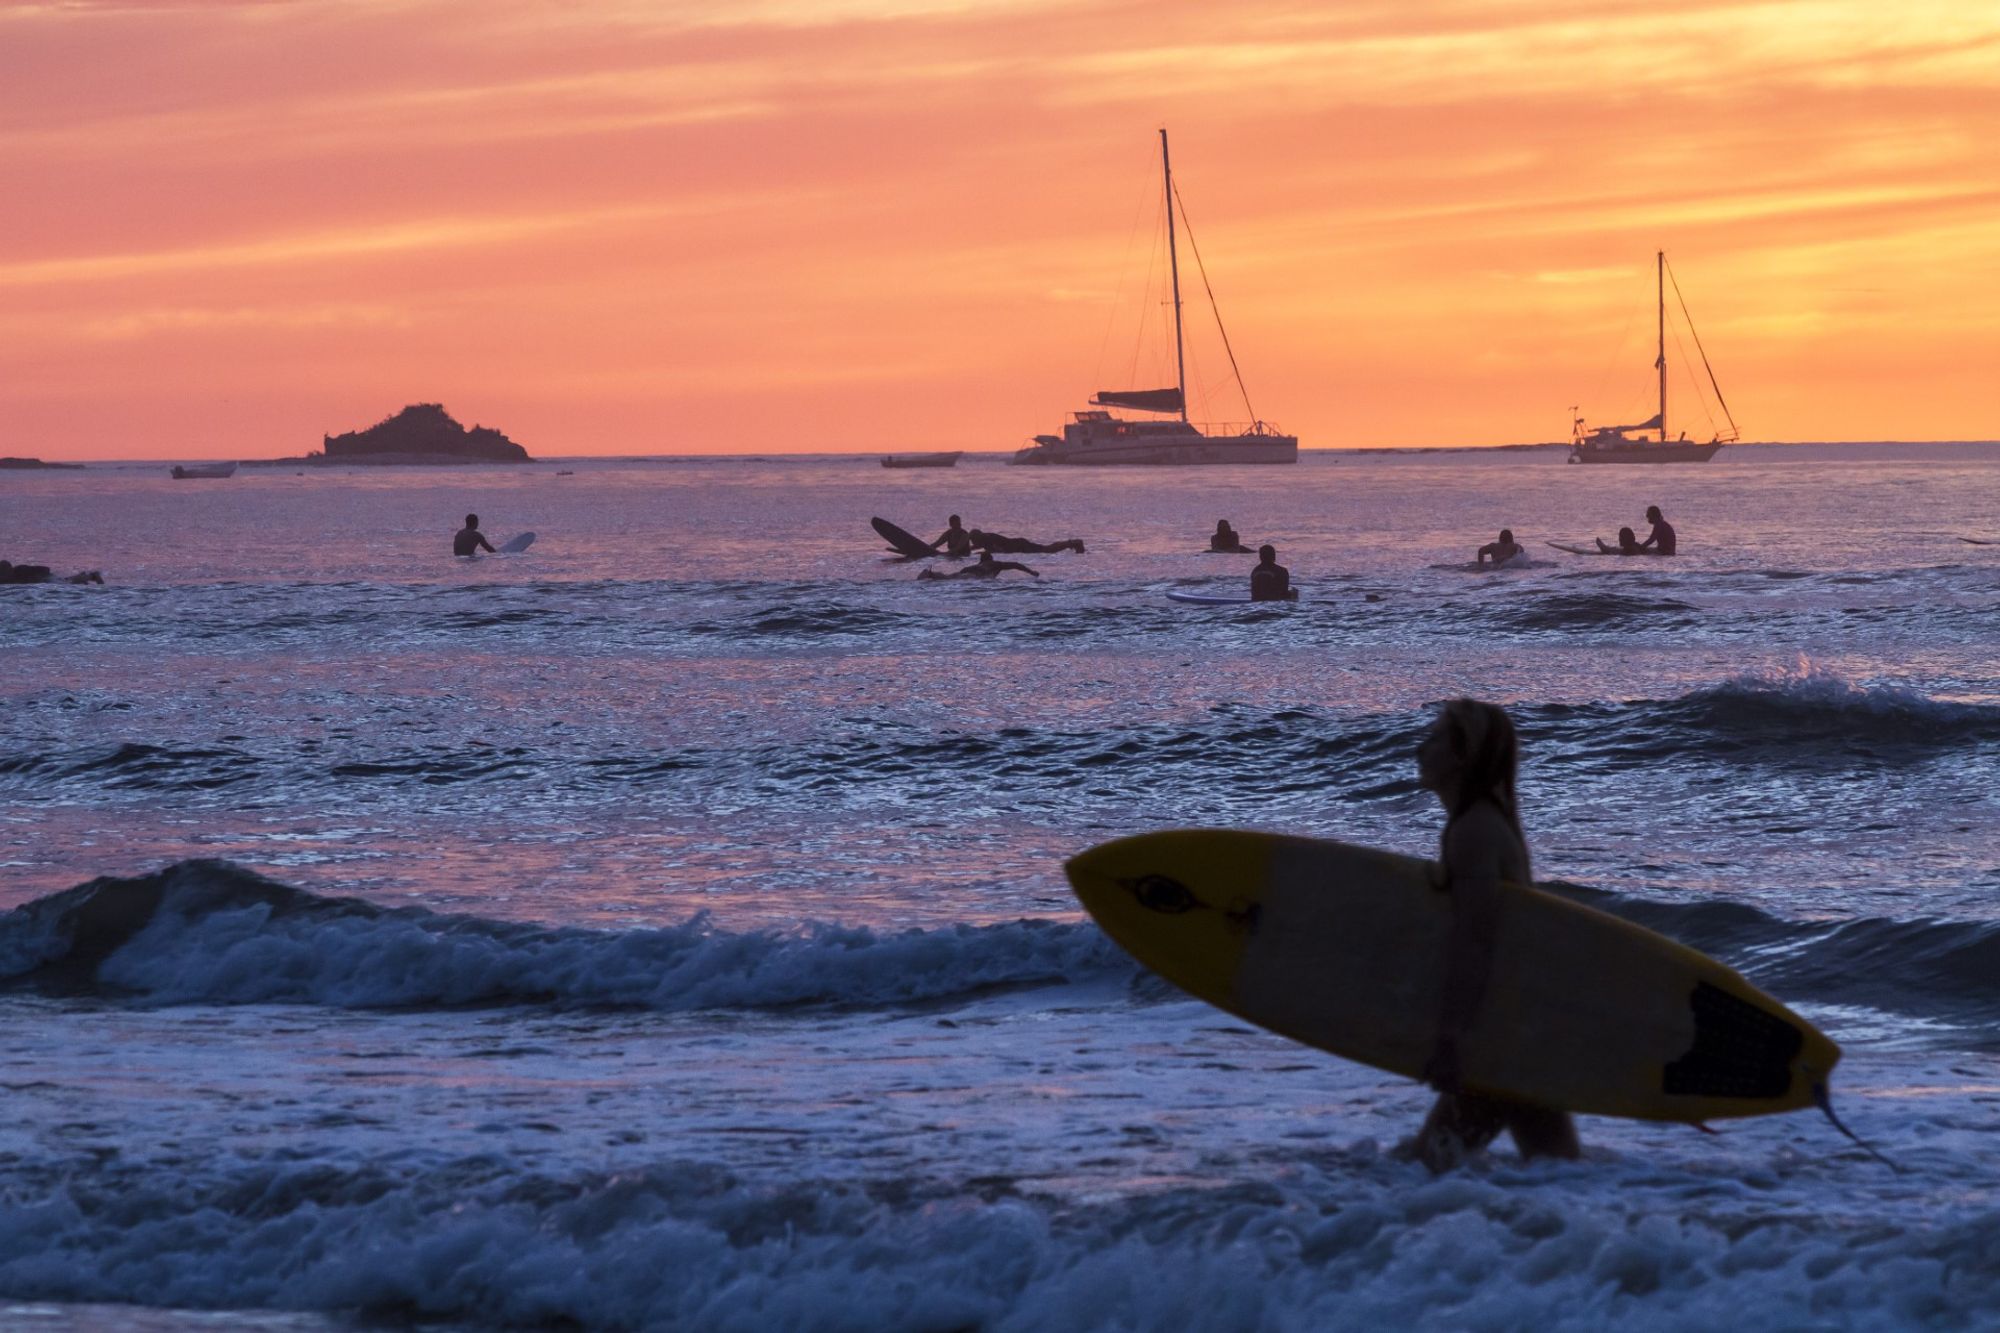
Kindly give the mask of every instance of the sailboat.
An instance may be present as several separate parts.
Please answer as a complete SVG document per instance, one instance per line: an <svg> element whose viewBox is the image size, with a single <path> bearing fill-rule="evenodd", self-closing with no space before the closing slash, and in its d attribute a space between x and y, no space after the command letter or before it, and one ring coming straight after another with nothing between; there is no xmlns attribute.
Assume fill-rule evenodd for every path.
<svg viewBox="0 0 2000 1333"><path fill-rule="evenodd" d="M1572 448L1567 461L1574 463L1656 463L1708 461L1725 443L1733 443L1740 437L1682 300L1681 307L1715 396L1729 425L1726 432L1717 431L1708 443L1688 441L1683 431L1678 439L1669 440L1667 421L1667 362L1664 342L1665 320L1664 290L1668 273L1663 251L1656 253L1658 346L1655 367L1658 373L1659 408L1652 419L1631 425L1590 428L1572 407ZM1657 431L1657 439L1646 438L1646 432Z"/></svg>
<svg viewBox="0 0 2000 1333"><path fill-rule="evenodd" d="M1186 403L1186 365L1174 214L1176 203L1166 129L1159 130L1166 201L1166 232L1172 279L1177 383L1171 388L1098 391L1091 399L1092 409L1074 412L1060 435L1038 435L1011 460L1014 464L1122 465L1287 464L1297 462L1298 439L1257 418L1244 390L1245 409L1252 421L1245 426L1204 429L1189 421ZM1239 390L1244 387L1224 331L1223 340ZM1137 419L1114 416L1111 408L1156 414Z"/></svg>

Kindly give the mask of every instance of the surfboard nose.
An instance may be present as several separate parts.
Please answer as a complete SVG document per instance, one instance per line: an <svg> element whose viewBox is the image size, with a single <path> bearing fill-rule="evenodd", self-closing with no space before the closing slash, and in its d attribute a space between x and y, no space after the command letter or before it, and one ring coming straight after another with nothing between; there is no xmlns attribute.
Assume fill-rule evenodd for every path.
<svg viewBox="0 0 2000 1333"><path fill-rule="evenodd" d="M1227 834L1177 830L1115 840L1080 853L1065 862L1065 872L1081 904L1115 942L1170 981L1200 997L1227 1006L1231 1001L1247 938L1255 931L1259 906L1245 876L1248 851Z"/></svg>

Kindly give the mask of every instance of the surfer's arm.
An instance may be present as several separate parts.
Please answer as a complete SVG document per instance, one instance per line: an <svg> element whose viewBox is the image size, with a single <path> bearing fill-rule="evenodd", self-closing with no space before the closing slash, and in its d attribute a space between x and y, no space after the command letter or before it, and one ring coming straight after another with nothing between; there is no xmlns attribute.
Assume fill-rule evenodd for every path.
<svg viewBox="0 0 2000 1333"><path fill-rule="evenodd" d="M1456 1091L1459 1078L1458 1046L1478 1017L1490 979L1500 893L1500 849L1470 820L1458 822L1449 832L1444 849L1451 908L1436 1046L1425 1072L1426 1080L1444 1091Z"/></svg>

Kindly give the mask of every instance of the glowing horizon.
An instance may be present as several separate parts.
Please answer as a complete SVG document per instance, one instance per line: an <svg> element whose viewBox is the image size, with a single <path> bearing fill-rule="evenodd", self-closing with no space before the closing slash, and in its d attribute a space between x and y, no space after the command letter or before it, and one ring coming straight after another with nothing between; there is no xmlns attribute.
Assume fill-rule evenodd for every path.
<svg viewBox="0 0 2000 1333"><path fill-rule="evenodd" d="M17 186L0 264L0 453L60 459L295 456L419 401L505 431L535 455L1011 449L1160 358L1137 342L1158 205L1157 127L1172 131L1176 175L1256 410L1314 448L1521 443L1565 438L1570 404L1601 423L1651 415L1653 252L1667 250L1745 440L1993 439L1991 365L2000 362L2000 153L1989 130L2000 84L2000 11L1922 0L1883 11L1855 0L1649 7L1610 0L1367 2L1320 15L1254 0L1227 16L1194 5L935 0L448 7L426 0L131 4L108 1L0 9L0 160ZM1219 345L1197 346L1189 384L1198 419L1241 419L1218 380ZM1182 286L1193 337L1213 337L1187 249ZM1690 396L1677 414L1704 439L1710 423ZM1677 393L1689 367L1670 339Z"/></svg>

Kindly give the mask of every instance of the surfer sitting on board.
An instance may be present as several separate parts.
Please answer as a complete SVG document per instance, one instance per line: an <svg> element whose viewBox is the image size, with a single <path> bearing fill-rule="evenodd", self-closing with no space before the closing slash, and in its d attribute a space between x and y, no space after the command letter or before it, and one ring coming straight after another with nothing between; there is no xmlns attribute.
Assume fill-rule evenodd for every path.
<svg viewBox="0 0 2000 1333"><path fill-rule="evenodd" d="M1259 563L1254 567L1250 576L1250 598L1251 602L1287 600L1292 598L1288 569L1276 563L1275 547L1266 543L1258 549Z"/></svg>
<svg viewBox="0 0 2000 1333"><path fill-rule="evenodd" d="M1508 1130L1523 1156L1578 1157L1580 1148L1573 1120L1565 1110L1463 1090L1459 1046L1477 1018L1488 982L1496 936L1500 882L1532 883L1531 864L1518 817L1515 791L1518 745L1512 722L1500 707L1462 697L1449 703L1417 748L1419 783L1437 795L1448 813L1440 847L1445 891L1450 895L1452 913L1437 1041L1423 1076L1440 1094L1409 1150L1433 1172L1445 1171Z"/></svg>
<svg viewBox="0 0 2000 1333"><path fill-rule="evenodd" d="M1677 540L1674 528L1665 520L1659 506L1648 506L1645 517L1652 525L1651 533L1646 541L1640 544L1640 550L1663 556L1676 555Z"/></svg>
<svg viewBox="0 0 2000 1333"><path fill-rule="evenodd" d="M1511 529L1501 529L1496 541L1484 545L1478 548L1476 564L1484 566L1490 557L1492 564L1497 566L1522 554L1524 549L1515 540Z"/></svg>
<svg viewBox="0 0 2000 1333"><path fill-rule="evenodd" d="M1632 528L1623 526L1618 532L1618 544L1613 546L1603 542L1601 538L1595 539L1600 552L1608 554L1633 555L1645 554L1644 548L1640 545Z"/></svg>
<svg viewBox="0 0 2000 1333"><path fill-rule="evenodd" d="M919 579L995 578L1005 570L1017 570L1038 578L1040 574L1023 564L1010 561L996 561L990 551L982 551L977 562L947 574L935 569L927 568L918 575Z"/></svg>
<svg viewBox="0 0 2000 1333"><path fill-rule="evenodd" d="M1227 519L1219 519L1215 530L1210 539L1209 552L1214 553L1249 553L1249 548L1242 544L1239 534L1233 530Z"/></svg>
<svg viewBox="0 0 2000 1333"><path fill-rule="evenodd" d="M1051 553L1072 550L1079 554L1084 553L1084 545L1078 538L1047 544L1034 542L1027 539L973 529L969 532L970 546L982 551L1012 554L1025 553Z"/></svg>
<svg viewBox="0 0 2000 1333"><path fill-rule="evenodd" d="M488 553L497 553L479 530L479 517L475 514L468 514L465 519L465 526L455 533L453 541L453 551L455 556L467 557L476 555L482 549Z"/></svg>
<svg viewBox="0 0 2000 1333"><path fill-rule="evenodd" d="M960 515L953 514L948 517L948 528L930 546L934 551L942 546L947 554L954 557L963 557L972 554L972 538L970 533L962 527Z"/></svg>

